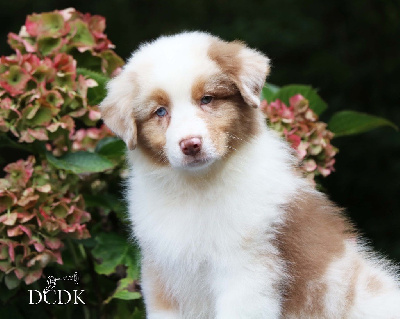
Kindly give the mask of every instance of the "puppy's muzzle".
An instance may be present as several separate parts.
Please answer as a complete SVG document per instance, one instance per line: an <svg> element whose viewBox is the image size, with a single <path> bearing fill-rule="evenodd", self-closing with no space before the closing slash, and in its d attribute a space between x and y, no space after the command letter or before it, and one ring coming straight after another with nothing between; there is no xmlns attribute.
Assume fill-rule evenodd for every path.
<svg viewBox="0 0 400 319"><path fill-rule="evenodd" d="M200 152L202 147L202 139L199 137L193 137L185 139L184 139L179 143L182 153L189 156L194 156Z"/></svg>

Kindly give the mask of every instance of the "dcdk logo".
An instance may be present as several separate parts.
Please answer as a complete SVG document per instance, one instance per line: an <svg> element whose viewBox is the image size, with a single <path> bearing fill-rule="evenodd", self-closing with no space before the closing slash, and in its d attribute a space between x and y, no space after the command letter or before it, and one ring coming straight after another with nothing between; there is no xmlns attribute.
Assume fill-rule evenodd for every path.
<svg viewBox="0 0 400 319"><path fill-rule="evenodd" d="M75 305L80 303L84 304L86 303L80 298L84 290L78 290L74 289L71 294L71 292L67 290L56 290L55 288L58 280L65 280L74 281L76 285L78 285L79 277L76 271L72 276L66 276L59 278L52 276L47 276L47 286L42 292L37 290L28 290L30 296L29 300L29 304L38 304L42 302L49 304L55 305L56 304L61 305L68 304L72 301Z"/></svg>

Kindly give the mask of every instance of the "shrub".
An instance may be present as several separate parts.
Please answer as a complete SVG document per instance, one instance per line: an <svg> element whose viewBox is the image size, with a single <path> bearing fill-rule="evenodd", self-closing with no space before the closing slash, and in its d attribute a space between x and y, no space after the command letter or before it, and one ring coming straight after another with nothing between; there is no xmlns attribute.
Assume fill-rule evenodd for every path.
<svg viewBox="0 0 400 319"><path fill-rule="evenodd" d="M16 54L0 58L0 145L5 151L3 161L4 178L0 178L0 266L2 283L10 291L4 301L16 294L27 293L22 289L21 280L26 285L32 285L42 276L44 270L49 274L61 272L67 274L78 269L83 273L94 270L92 249L97 247L102 235L96 236L96 229L111 210L121 212L124 206L116 204L117 200L112 192L108 192L107 186L118 188L120 174L124 171L122 144L99 120L101 115L96 105L104 96L104 86L108 77L118 72L124 61L112 50L113 45L104 33L105 21L103 17L83 14L73 9L29 15L19 34L10 33L8 39ZM112 295L113 287L106 292L106 297ZM114 236L125 238L115 232ZM94 240L87 239L92 235ZM102 192L108 193L101 197ZM100 197L103 203L98 203Z"/></svg>

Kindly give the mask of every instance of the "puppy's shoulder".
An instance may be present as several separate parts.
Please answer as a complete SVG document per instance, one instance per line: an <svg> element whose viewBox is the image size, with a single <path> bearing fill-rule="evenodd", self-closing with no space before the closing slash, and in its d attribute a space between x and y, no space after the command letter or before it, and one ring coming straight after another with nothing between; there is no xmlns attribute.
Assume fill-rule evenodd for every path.
<svg viewBox="0 0 400 319"><path fill-rule="evenodd" d="M308 298L306 292L310 283L319 281L324 275L331 264L333 262L344 255L347 241L356 239L356 234L351 224L343 214L342 209L335 205L322 194L313 190L299 192L295 197L284 206L285 214L285 219L279 230L278 236L277 236L280 253L286 264L289 277L291 278L290 283L286 288L287 300L285 306L286 311L296 311L296 308L304 306ZM318 289L312 292L318 301ZM320 291L322 300L323 291Z"/></svg>

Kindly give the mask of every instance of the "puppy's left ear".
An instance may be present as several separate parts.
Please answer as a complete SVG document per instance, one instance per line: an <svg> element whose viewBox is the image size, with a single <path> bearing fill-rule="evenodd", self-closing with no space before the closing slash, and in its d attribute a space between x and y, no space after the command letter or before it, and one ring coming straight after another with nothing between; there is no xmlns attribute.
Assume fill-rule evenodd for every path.
<svg viewBox="0 0 400 319"><path fill-rule="evenodd" d="M249 105L256 108L260 105L260 94L265 82L266 78L270 71L270 60L265 55L258 51L247 47L245 44L239 41L227 42L217 39L211 44L208 52L211 59L215 61L223 71L229 75L235 83L239 90L245 102Z"/></svg>
<svg viewBox="0 0 400 319"><path fill-rule="evenodd" d="M125 142L129 150L135 149L137 142L137 127L133 112L133 106L135 98L135 93L137 93L137 87L136 82L131 74L127 74L126 71L121 71L123 72L108 82L107 87L108 94L99 106L103 120L108 127Z"/></svg>

